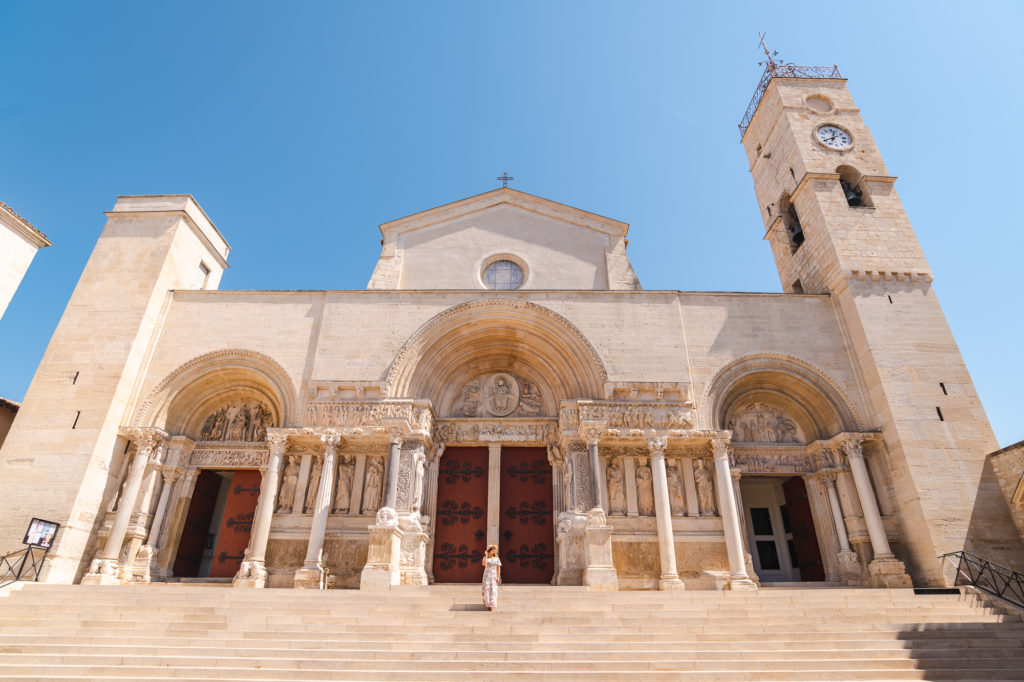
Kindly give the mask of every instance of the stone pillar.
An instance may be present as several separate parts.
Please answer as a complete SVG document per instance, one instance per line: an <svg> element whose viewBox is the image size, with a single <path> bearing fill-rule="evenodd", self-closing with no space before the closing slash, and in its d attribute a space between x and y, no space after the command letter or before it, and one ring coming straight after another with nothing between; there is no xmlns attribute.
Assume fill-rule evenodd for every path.
<svg viewBox="0 0 1024 682"><path fill-rule="evenodd" d="M593 508L601 508L607 513L602 492L605 488L605 480L601 465L599 453L598 440L596 436L592 436L588 441L588 461L590 470L591 484L591 488L593 496Z"/></svg>
<svg viewBox="0 0 1024 682"><path fill-rule="evenodd" d="M169 505L169 517L163 537L159 540L161 550L158 554L158 577L163 578L170 577L178 548L197 479L199 470L193 469L186 469L178 480L172 495L172 500Z"/></svg>
<svg viewBox="0 0 1024 682"><path fill-rule="evenodd" d="M864 459L861 441L856 438L849 438L841 442L843 451L847 456L870 539L874 556L868 567L873 587L911 587L912 583L906 573L904 564L895 558L891 551Z"/></svg>
<svg viewBox="0 0 1024 682"><path fill-rule="evenodd" d="M684 589L684 585L679 578L677 570L671 510L669 496L665 455L668 440L664 438L649 439L655 508L660 555L661 572L659 586L661 590L675 590Z"/></svg>
<svg viewBox="0 0 1024 682"><path fill-rule="evenodd" d="M590 591L618 591L617 572L613 563L611 537L613 528L607 524L605 512L599 507L594 507L587 514L586 524L584 530L584 550L585 568L583 574L583 583Z"/></svg>
<svg viewBox="0 0 1024 682"><path fill-rule="evenodd" d="M860 567L856 553L852 550L846 530L845 523L836 486L837 472L833 470L823 472L821 477L824 483L829 506L836 531L836 535L840 549L837 554L841 575L841 579L844 585L858 585L860 581Z"/></svg>
<svg viewBox="0 0 1024 682"><path fill-rule="evenodd" d="M433 457L429 459L424 490L423 506L420 514L429 519L426 523L429 524L430 532L427 539L425 566L428 582L433 584L434 580L432 569L432 562L435 532L437 527L436 522L437 488L440 460L446 446L442 442L434 452Z"/></svg>
<svg viewBox="0 0 1024 682"><path fill-rule="evenodd" d="M486 541L487 545L499 544L500 512L500 486L501 462L500 458L501 444L491 444L488 448L489 452L488 467L488 482Z"/></svg>
<svg viewBox="0 0 1024 682"><path fill-rule="evenodd" d="M622 468L623 484L626 501L626 516L639 516L637 495L638 496L636 472L636 458L632 456L620 457ZM609 500L609 512L610 510L610 498ZM607 487L607 476L605 480Z"/></svg>
<svg viewBox="0 0 1024 682"><path fill-rule="evenodd" d="M292 505L292 514L300 515L304 513L306 494L307 489L310 482L309 480L312 466L312 455L309 453L303 453L300 459L300 469L297 483Z"/></svg>
<svg viewBox="0 0 1024 682"><path fill-rule="evenodd" d="M333 432L327 432L320 437L325 446L324 460L321 469L321 473L313 510L313 515L307 551L303 566L295 572L294 588L321 589L325 587L326 572L322 563L322 554L328 516L330 509L336 465L336 449L341 437Z"/></svg>
<svg viewBox="0 0 1024 682"><path fill-rule="evenodd" d="M103 549L90 567L90 571L82 579L82 584L122 584L119 575L119 556L122 546L149 461L159 448L165 434L159 432L160 436L148 430L134 435L140 440L134 460L131 465L125 486L111 530Z"/></svg>
<svg viewBox="0 0 1024 682"><path fill-rule="evenodd" d="M244 587L265 588L267 579L267 573L265 565L265 557L280 481L282 462L287 443L287 435L279 433L269 432L266 437L270 445L269 457L266 469L262 473L261 489L255 512L250 541L246 551L246 555L233 581L234 587Z"/></svg>
<svg viewBox="0 0 1024 682"><path fill-rule="evenodd" d="M367 560L361 574L360 589L367 590L389 589L393 586L401 584L400 560L403 532L400 528L398 515L394 505L396 501L402 439L399 433L396 431L391 433L388 462L386 476L387 481L383 506L376 511L376 524L368 527L370 535Z"/></svg>
<svg viewBox="0 0 1024 682"><path fill-rule="evenodd" d="M728 440L717 438L711 441L714 449L715 479L719 509L722 518L730 567L730 577L725 589L756 589L756 585L749 577L746 570L741 528L733 488L729 462L730 446Z"/></svg>
<svg viewBox="0 0 1024 682"><path fill-rule="evenodd" d="M687 516L696 517L700 517L700 512L693 468L693 459L689 457L680 458L680 467L683 478L686 501L686 510Z"/></svg>
<svg viewBox="0 0 1024 682"><path fill-rule="evenodd" d="M364 484L366 464L366 453L358 453L356 457L353 481L352 499L350 504L349 515L361 515L362 497L364 490Z"/></svg>

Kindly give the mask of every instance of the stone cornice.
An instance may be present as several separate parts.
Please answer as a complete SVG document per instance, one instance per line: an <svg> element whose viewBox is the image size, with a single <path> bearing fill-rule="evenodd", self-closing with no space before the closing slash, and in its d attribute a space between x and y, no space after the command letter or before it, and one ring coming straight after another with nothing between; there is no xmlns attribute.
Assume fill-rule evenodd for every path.
<svg viewBox="0 0 1024 682"><path fill-rule="evenodd" d="M0 202L0 222L8 226L13 230L38 249L52 245L51 241L47 239L46 235L37 229L5 203Z"/></svg>
<svg viewBox="0 0 1024 682"><path fill-rule="evenodd" d="M628 233L628 224L533 195L507 188L501 188L384 223L379 226L386 240L395 239L398 235L477 212L502 204L506 204L552 218L594 230L610 236L623 237Z"/></svg>

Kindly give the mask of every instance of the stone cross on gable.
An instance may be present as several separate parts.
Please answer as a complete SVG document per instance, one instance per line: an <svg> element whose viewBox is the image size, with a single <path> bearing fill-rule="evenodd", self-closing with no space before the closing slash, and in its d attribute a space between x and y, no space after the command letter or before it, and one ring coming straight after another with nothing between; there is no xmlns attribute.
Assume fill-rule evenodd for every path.
<svg viewBox="0 0 1024 682"><path fill-rule="evenodd" d="M503 175L495 179L502 181L502 187L507 188L508 181L514 180L514 177L508 175L506 170Z"/></svg>

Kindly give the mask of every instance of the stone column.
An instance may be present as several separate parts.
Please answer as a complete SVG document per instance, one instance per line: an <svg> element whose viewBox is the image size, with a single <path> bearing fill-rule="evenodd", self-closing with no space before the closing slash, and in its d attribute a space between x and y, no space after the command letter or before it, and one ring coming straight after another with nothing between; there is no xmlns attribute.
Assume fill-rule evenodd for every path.
<svg viewBox="0 0 1024 682"><path fill-rule="evenodd" d="M309 589L324 589L326 574L322 562L322 553L336 470L336 449L341 437L333 432L327 432L320 437L325 446L324 459L314 505L309 541L303 566L296 571L295 576L294 587Z"/></svg>
<svg viewBox="0 0 1024 682"><path fill-rule="evenodd" d="M424 490L423 506L420 514L429 519L428 524L430 531L427 541L425 564L425 569L429 583L434 583L432 564L434 541L437 525L436 520L437 490L440 460L446 445L442 443L437 446L432 458L429 459Z"/></svg>
<svg viewBox="0 0 1024 682"><path fill-rule="evenodd" d="M367 590L389 589L393 586L400 584L401 576L400 566L401 544L404 533L400 528L398 514L395 508L396 502L402 440L400 433L396 430L390 433L389 455L386 474L385 496L383 506L377 510L375 525L369 526L370 538L366 563L361 574L360 589Z"/></svg>
<svg viewBox="0 0 1024 682"><path fill-rule="evenodd" d="M669 496L665 458L665 450L667 446L667 438L656 438L648 440L651 453L651 464L655 507L660 554L661 575L659 581L660 590L675 590L684 589L684 585L679 578L677 570L671 510Z"/></svg>
<svg viewBox="0 0 1024 682"><path fill-rule="evenodd" d="M500 514L500 486L501 462L500 458L501 444L492 444L487 447L489 451L488 468L488 489L486 517L487 521L486 532L486 545L499 544Z"/></svg>
<svg viewBox="0 0 1024 682"><path fill-rule="evenodd" d="M730 567L730 577L725 589L756 589L756 585L749 577L746 571L741 528L732 483L729 458L731 448L728 440L717 438L712 440L715 465L715 480L719 509L722 518Z"/></svg>
<svg viewBox="0 0 1024 682"><path fill-rule="evenodd" d="M824 483L832 517L840 550L837 554L841 574L841 579L844 585L859 585L860 568L856 553L852 550L846 530L845 523L836 486L837 471L833 470L823 471L821 477Z"/></svg>
<svg viewBox="0 0 1024 682"><path fill-rule="evenodd" d="M146 470L149 461L160 447L164 436L163 432L155 433L148 431L134 434L140 440L135 457L130 467L123 494L109 535L103 549L90 567L90 571L82 578L82 584L122 584L119 575L119 556Z"/></svg>
<svg viewBox="0 0 1024 682"><path fill-rule="evenodd" d="M266 586L267 576L265 557L280 481L282 463L288 437L284 434L271 432L265 436L270 445L269 457L266 469L262 473L261 489L255 512L250 541L246 551L246 555L233 581L234 587L247 587L262 588Z"/></svg>
<svg viewBox="0 0 1024 682"><path fill-rule="evenodd" d="M158 577L163 578L170 577L178 548L197 479L199 473L197 469L186 469L178 480L169 505L169 519L162 537L159 541L161 550L158 554Z"/></svg>
<svg viewBox="0 0 1024 682"><path fill-rule="evenodd" d="M864 459L861 441L856 438L849 438L841 442L842 449L848 460L870 539L874 556L868 567L873 585L877 587L909 587L913 585L906 574L904 564L896 559L891 551Z"/></svg>
<svg viewBox="0 0 1024 682"><path fill-rule="evenodd" d="M591 483L591 487L593 495L593 508L602 508L605 512L602 491L605 489L603 483L605 483L600 460L598 442L596 435L590 437L588 441L588 459L590 471Z"/></svg>

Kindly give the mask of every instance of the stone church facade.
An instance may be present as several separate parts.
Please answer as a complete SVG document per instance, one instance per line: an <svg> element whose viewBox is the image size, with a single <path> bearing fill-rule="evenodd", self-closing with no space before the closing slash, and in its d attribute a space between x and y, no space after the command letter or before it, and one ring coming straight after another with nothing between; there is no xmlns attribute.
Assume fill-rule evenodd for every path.
<svg viewBox="0 0 1024 682"><path fill-rule="evenodd" d="M759 584L810 581L865 586L945 585L940 554L963 548L1009 565L1022 565L1021 541L985 456L997 443L931 286L932 275L874 142L838 72L783 73L762 83L743 128L743 143L785 294L644 291L626 255L626 224L504 187L382 225L382 252L366 291L217 291L230 247L191 196L118 197L0 455L0 498L18 501L0 508L0 549L14 549L33 515L62 523L43 578L52 582L121 583L197 577L231 579L236 586L382 589L401 584L476 581L485 544L500 544L506 581L588 586L592 589L755 589Z"/></svg>

